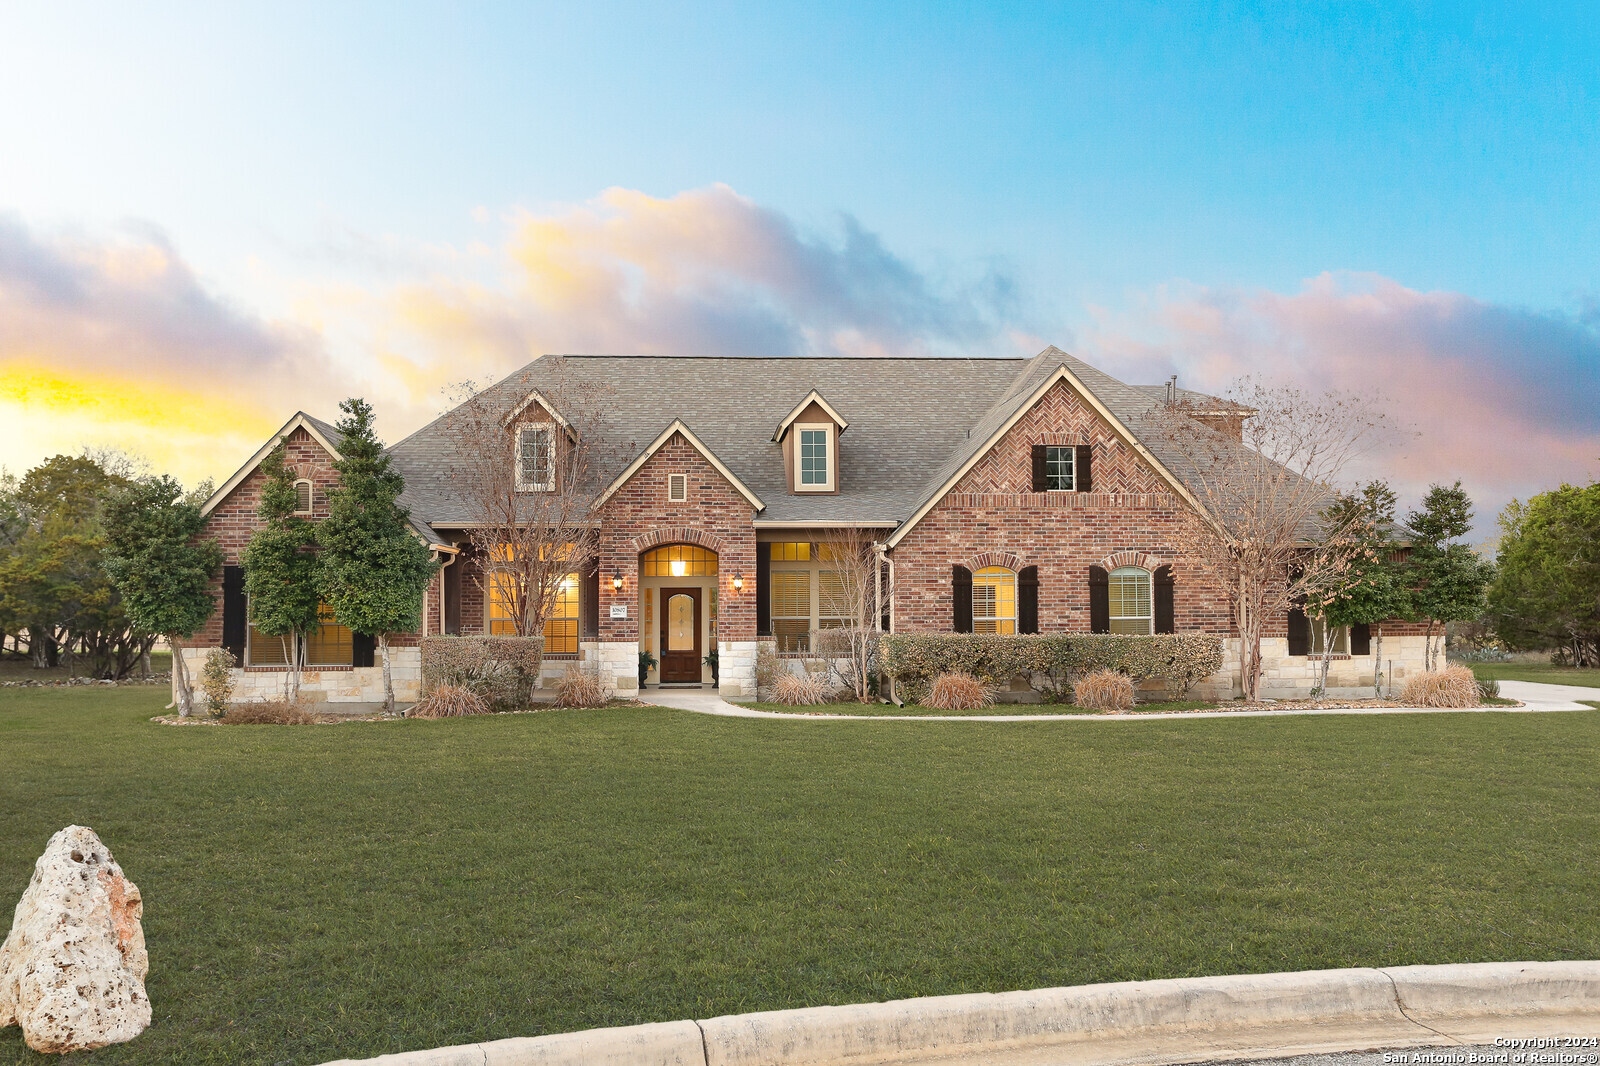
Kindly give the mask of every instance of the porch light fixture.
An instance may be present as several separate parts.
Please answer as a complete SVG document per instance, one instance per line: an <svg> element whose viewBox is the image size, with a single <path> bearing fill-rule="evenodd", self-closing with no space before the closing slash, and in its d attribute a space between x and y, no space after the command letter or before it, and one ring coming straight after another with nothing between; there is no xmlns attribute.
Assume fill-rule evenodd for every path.
<svg viewBox="0 0 1600 1066"><path fill-rule="evenodd" d="M737 591L742 591L744 581L741 573L736 573L732 581L733 588Z"/></svg>
<svg viewBox="0 0 1600 1066"><path fill-rule="evenodd" d="M687 565L686 560L678 559L670 560L670 571L672 576L679 577L686 575Z"/></svg>
<svg viewBox="0 0 1600 1066"><path fill-rule="evenodd" d="M619 569L614 570L612 584L614 589L620 591L623 587L623 577Z"/></svg>

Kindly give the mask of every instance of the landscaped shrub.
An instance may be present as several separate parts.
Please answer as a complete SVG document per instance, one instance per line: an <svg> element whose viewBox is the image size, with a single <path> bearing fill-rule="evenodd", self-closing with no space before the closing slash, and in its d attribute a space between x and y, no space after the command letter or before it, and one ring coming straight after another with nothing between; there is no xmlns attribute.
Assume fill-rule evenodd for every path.
<svg viewBox="0 0 1600 1066"><path fill-rule="evenodd" d="M210 715L215 718L224 716L229 708L234 689L234 681L230 671L237 664L234 655L225 648L216 647L209 650L201 673L202 688Z"/></svg>
<svg viewBox="0 0 1600 1066"><path fill-rule="evenodd" d="M431 719L485 714L490 713L490 705L484 698L467 688L449 684L439 684L408 712L409 717Z"/></svg>
<svg viewBox="0 0 1600 1066"><path fill-rule="evenodd" d="M1060 697L1070 679L1104 669L1115 670L1137 680L1163 679L1173 695L1185 695L1194 684L1221 669L1223 660L1221 639L1209 634L1176 634L1147 636L1078 635L894 634L883 637L883 670L895 680L899 697L917 702L925 700L931 680L943 672L963 671L998 688L1021 676L1051 697Z"/></svg>
<svg viewBox="0 0 1600 1066"><path fill-rule="evenodd" d="M596 673L573 666L568 669L556 688L556 705L566 708L590 708L606 706L607 698L604 685Z"/></svg>
<svg viewBox="0 0 1600 1066"><path fill-rule="evenodd" d="M526 707L538 682L542 657L542 638L507 636L430 636L421 640L422 690L425 696L437 685L446 684L468 688L488 701L494 711L518 710Z"/></svg>
<svg viewBox="0 0 1600 1066"><path fill-rule="evenodd" d="M947 672L937 676L930 686L928 695L923 702L927 706L944 710L975 710L994 704L992 688L970 675L960 672Z"/></svg>
<svg viewBox="0 0 1600 1066"><path fill-rule="evenodd" d="M1073 686L1074 702L1085 709L1100 711L1130 711L1134 705L1134 683L1132 678L1121 672L1102 669L1088 674L1077 681Z"/></svg>
<svg viewBox="0 0 1600 1066"><path fill-rule="evenodd" d="M794 706L812 705L822 703L827 695L827 685L823 678L786 672L776 679L772 687L772 698L774 702Z"/></svg>
<svg viewBox="0 0 1600 1066"><path fill-rule="evenodd" d="M758 644L755 665L755 676L758 700L762 693L770 693L772 687L783 673L787 672L784 661L780 658L773 643L763 642Z"/></svg>
<svg viewBox="0 0 1600 1066"><path fill-rule="evenodd" d="M1484 678L1477 681L1480 696L1486 699L1500 697L1500 685L1498 679Z"/></svg>
<svg viewBox="0 0 1600 1066"><path fill-rule="evenodd" d="M1404 704L1422 707L1451 708L1480 706L1482 696L1477 680L1469 667L1453 666L1441 671L1424 672L1408 679L1400 696Z"/></svg>
<svg viewBox="0 0 1600 1066"><path fill-rule="evenodd" d="M302 725L317 724L318 718L303 703L280 700L244 703L231 706L222 720L226 725Z"/></svg>

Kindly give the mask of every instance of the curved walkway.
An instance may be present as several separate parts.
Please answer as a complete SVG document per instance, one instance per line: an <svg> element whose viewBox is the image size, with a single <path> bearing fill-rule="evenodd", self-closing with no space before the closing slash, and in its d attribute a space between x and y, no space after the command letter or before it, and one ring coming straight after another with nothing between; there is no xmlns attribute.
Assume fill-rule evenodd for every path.
<svg viewBox="0 0 1600 1066"><path fill-rule="evenodd" d="M1518 713L1593 710L1578 700L1587 699L1600 700L1600 689L1507 681L1501 683L1502 696L1523 701L1524 707L1491 707L1460 709L1401 707L1295 708L1193 712L1161 712L1132 715L1079 714L1003 714L968 716L946 715L849 715L766 711L724 701L715 689L659 689L642 691L639 698L652 704L717 716L815 721L904 721L997 722L1080 721L1117 722L1177 719L1197 720L1230 717L1258 717L1308 715L1370 715L1436 713Z"/></svg>

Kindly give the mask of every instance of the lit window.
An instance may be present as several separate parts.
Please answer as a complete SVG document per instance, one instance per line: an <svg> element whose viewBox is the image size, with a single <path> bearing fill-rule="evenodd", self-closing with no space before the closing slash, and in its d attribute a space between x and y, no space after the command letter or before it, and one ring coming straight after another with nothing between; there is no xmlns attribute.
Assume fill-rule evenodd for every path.
<svg viewBox="0 0 1600 1066"><path fill-rule="evenodd" d="M1151 572L1138 567L1121 567L1112 571L1108 579L1110 632L1114 634L1148 635L1153 633L1153 606Z"/></svg>
<svg viewBox="0 0 1600 1066"><path fill-rule="evenodd" d="M1074 466L1075 448L1068 446L1046 446L1045 451L1045 487L1046 491L1059 490L1074 490Z"/></svg>
<svg viewBox="0 0 1600 1066"><path fill-rule="evenodd" d="M350 666L353 661L353 637L350 629L335 622L332 607L324 603L319 605L318 612L319 627L316 632L307 635L305 661L308 666Z"/></svg>
<svg viewBox="0 0 1600 1066"><path fill-rule="evenodd" d="M309 514L313 511L314 492L311 480L301 479L295 482L294 486L296 494L296 504L295 513L300 514Z"/></svg>
<svg viewBox="0 0 1600 1066"><path fill-rule="evenodd" d="M517 441L517 473L518 489L528 491L550 491L554 489L553 433L550 425L523 425L518 428Z"/></svg>
<svg viewBox="0 0 1600 1066"><path fill-rule="evenodd" d="M980 633L1014 634L1016 622L1016 574L1007 568L995 566L980 569L973 575L973 632Z"/></svg>
<svg viewBox="0 0 1600 1066"><path fill-rule="evenodd" d="M811 546L809 542L775 542L770 545L770 559L774 562L805 562L811 559Z"/></svg>
<svg viewBox="0 0 1600 1066"><path fill-rule="evenodd" d="M823 630L844 627L851 623L850 599L844 580L837 571L820 571L818 575L819 581L819 609L818 628Z"/></svg>
<svg viewBox="0 0 1600 1066"><path fill-rule="evenodd" d="M645 553L640 561L640 577L655 577L716 576L718 572L718 557L714 551L691 545L669 545Z"/></svg>
<svg viewBox="0 0 1600 1066"><path fill-rule="evenodd" d="M579 574L571 573L562 578L544 633L544 652L548 654L576 654L578 650L579 612ZM510 570L490 570L489 579L489 634L494 635L516 635L518 631L516 604L517 574Z"/></svg>
<svg viewBox="0 0 1600 1066"><path fill-rule="evenodd" d="M774 572L771 576L771 613L773 632L780 652L809 652L809 636L811 629L811 571L794 571L790 572Z"/></svg>

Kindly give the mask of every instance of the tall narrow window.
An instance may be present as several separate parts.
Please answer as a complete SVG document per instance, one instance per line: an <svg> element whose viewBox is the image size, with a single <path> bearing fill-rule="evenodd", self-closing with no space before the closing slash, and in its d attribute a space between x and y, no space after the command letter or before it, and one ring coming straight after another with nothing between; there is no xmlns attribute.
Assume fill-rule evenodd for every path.
<svg viewBox="0 0 1600 1066"><path fill-rule="evenodd" d="M307 479L299 479L294 484L296 495L296 503L295 514L309 514L313 511L314 496L313 483Z"/></svg>
<svg viewBox="0 0 1600 1066"><path fill-rule="evenodd" d="M1151 572L1138 567L1119 567L1110 573L1108 580L1110 632L1114 634L1147 635L1153 633L1153 605Z"/></svg>
<svg viewBox="0 0 1600 1066"><path fill-rule="evenodd" d="M775 572L771 574L771 619L778 652L804 652L810 650L811 611L811 575L809 571Z"/></svg>
<svg viewBox="0 0 1600 1066"><path fill-rule="evenodd" d="M835 464L832 449L833 426L826 424L801 425L795 426L795 489L799 491L832 491L835 486Z"/></svg>
<svg viewBox="0 0 1600 1066"><path fill-rule="evenodd" d="M980 569L973 574L972 601L973 633L1015 634L1016 630L1016 615L1017 593L1016 574L1008 568L993 566Z"/></svg>
<svg viewBox="0 0 1600 1066"><path fill-rule="evenodd" d="M574 655L578 653L580 610L580 574L573 573L565 576L560 583L550 617L544 628L543 651L547 654L567 654Z"/></svg>
<svg viewBox="0 0 1600 1066"><path fill-rule="evenodd" d="M519 491L554 491L555 481L552 428L547 425L523 425L518 428L517 443L517 477Z"/></svg>
<svg viewBox="0 0 1600 1066"><path fill-rule="evenodd" d="M1074 448L1070 446L1045 446L1045 491L1069 490L1074 490Z"/></svg>

